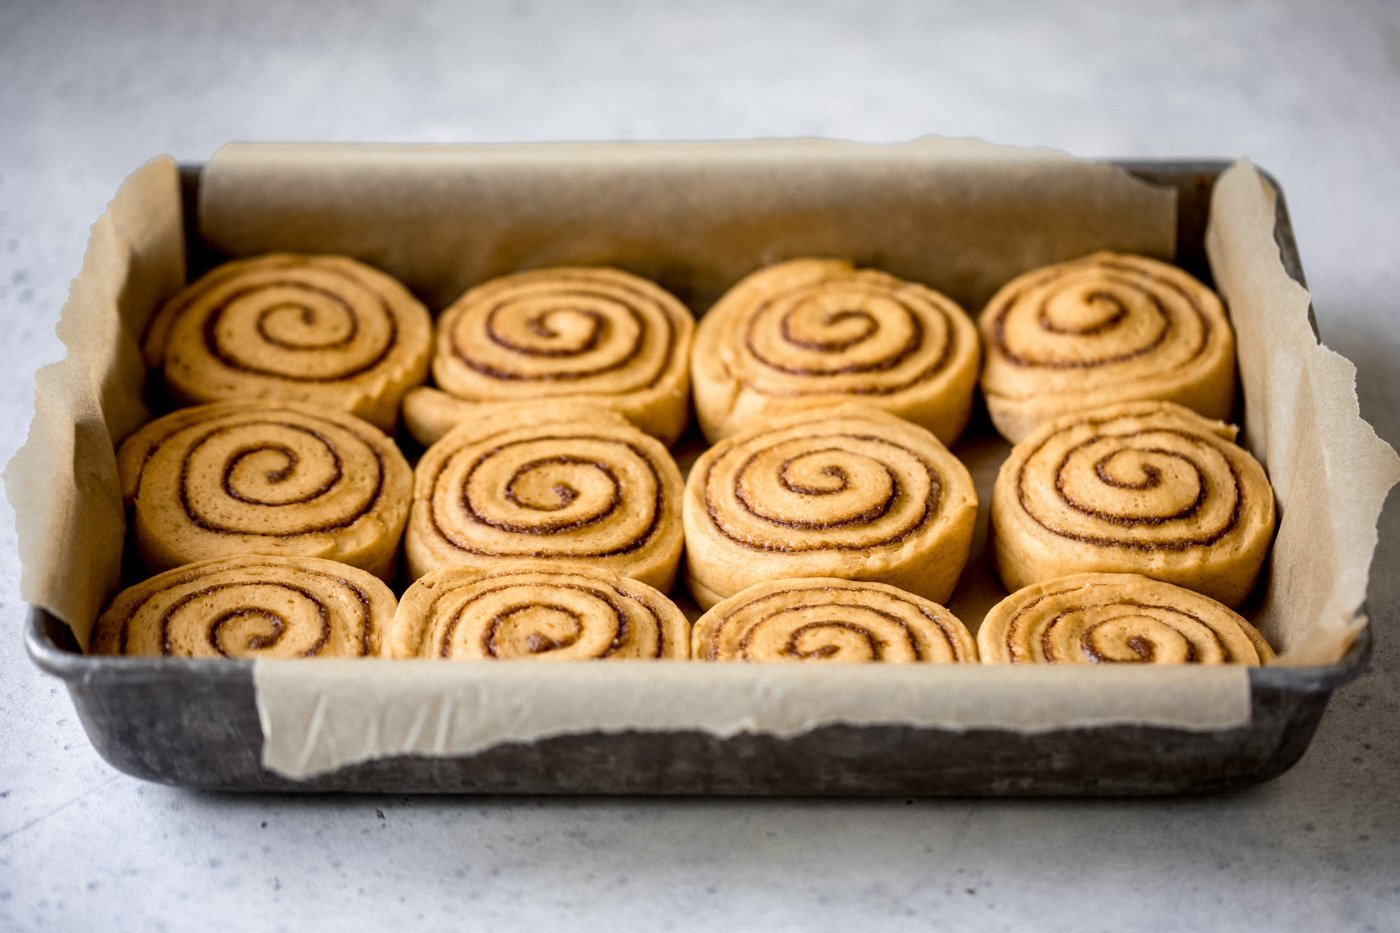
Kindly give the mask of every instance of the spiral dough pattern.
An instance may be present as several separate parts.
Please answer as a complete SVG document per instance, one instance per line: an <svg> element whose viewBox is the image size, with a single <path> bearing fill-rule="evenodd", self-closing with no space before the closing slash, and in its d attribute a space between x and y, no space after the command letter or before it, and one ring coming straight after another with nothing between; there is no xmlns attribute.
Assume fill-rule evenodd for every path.
<svg viewBox="0 0 1400 933"><path fill-rule="evenodd" d="M241 556L197 562L163 573L122 591L96 624L90 649L94 654L205 658L256 658L362 657L380 655L382 634L391 621L397 603L387 585L369 573L329 560Z"/></svg>
<svg viewBox="0 0 1400 933"><path fill-rule="evenodd" d="M617 572L665 591L673 580L682 544L679 504L682 483L679 470L661 445L617 416L604 413L560 423L546 406L532 409L517 408L462 425L434 444L419 463L406 547L410 571L415 578L442 567L465 566L487 571L503 560L545 560L582 562Z"/></svg>
<svg viewBox="0 0 1400 933"><path fill-rule="evenodd" d="M407 658L576 660L622 658L688 658L690 625L678 608L654 588L598 568L543 564L498 567L488 573L461 567L438 570L418 580L406 593L395 618L389 643L391 656Z"/></svg>
<svg viewBox="0 0 1400 933"><path fill-rule="evenodd" d="M942 606L887 585L826 578L773 581L749 587L708 610L694 626L692 651L694 658L706 660L896 662L976 662L976 644L965 626Z"/></svg>
<svg viewBox="0 0 1400 933"><path fill-rule="evenodd" d="M686 421L689 386L688 360L694 324L693 316L676 298L652 282L613 268L566 267L526 272L495 279L470 290L440 317L432 370L437 386L456 397L474 402L553 398L581 398L625 416L643 431L671 444L680 434Z"/></svg>
<svg viewBox="0 0 1400 933"><path fill-rule="evenodd" d="M984 620L977 635L982 661L1010 663L1266 664L1275 655L1265 639L1250 623L1220 603L1198 593L1135 574L1078 574L1017 591L993 608Z"/></svg>
<svg viewBox="0 0 1400 933"><path fill-rule="evenodd" d="M1146 257L1099 252L1088 257L1026 273L1004 286L985 308L980 321L988 352L981 383L997 430L1014 442L1023 439L1038 425L1063 414L1116 402L1157 400L1174 401L1211 418L1228 418L1233 401L1235 340L1223 307L1215 293L1181 269Z"/></svg>
<svg viewBox="0 0 1400 933"><path fill-rule="evenodd" d="M850 405L809 411L775 423L770 429L748 431L716 444L699 459L689 476L684 505L688 577L697 600L706 607L755 583L776 578L834 577L890 583L938 602L948 598L968 555L977 500L969 472L929 432L872 407Z"/></svg>
<svg viewBox="0 0 1400 933"><path fill-rule="evenodd" d="M373 426L350 415L311 406L246 402L218 403L178 410L143 427L123 443L117 457L125 498L135 506L136 541L147 567L154 572L205 558L243 554L320 557L342 561L386 578L392 573L398 541L407 518L412 482L411 470L394 444Z"/></svg>
<svg viewBox="0 0 1400 933"><path fill-rule="evenodd" d="M980 355L976 328L961 307L933 289L841 261L806 259L777 264L756 272L731 289L700 321L693 360L697 412L706 435L712 442L768 420L771 416L817 405L856 401L892 412L932 431L944 443L951 444L963 430L969 415Z"/></svg>
<svg viewBox="0 0 1400 933"><path fill-rule="evenodd" d="M431 341L431 322L427 310L397 281L370 267L344 257L279 253L219 265L165 304L152 321L144 343L151 368L164 367L166 382L177 397L188 404L249 397L313 403L349 411L388 431L394 425L403 392L425 380Z"/></svg>
<svg viewBox="0 0 1400 933"><path fill-rule="evenodd" d="M1137 572L1198 590L1229 605L1237 605L1251 589L1268 549L1274 525L1273 494L1262 466L1233 442L1233 429L1172 404L1147 402L1103 408L1051 421L1015 447L999 473L992 498L992 519L998 565L1009 590L1078 572Z"/></svg>

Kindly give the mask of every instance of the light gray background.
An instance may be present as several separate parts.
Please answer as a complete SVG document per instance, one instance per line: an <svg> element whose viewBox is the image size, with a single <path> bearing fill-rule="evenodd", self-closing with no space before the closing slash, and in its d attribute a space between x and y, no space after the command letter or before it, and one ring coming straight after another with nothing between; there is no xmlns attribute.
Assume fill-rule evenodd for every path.
<svg viewBox="0 0 1400 933"><path fill-rule="evenodd" d="M454 141L714 138L809 135L892 141L932 133L1061 147L1085 156L1251 156L1285 184L1326 342L1358 362L1363 412L1392 443L1400 439L1400 4L1368 3L1137 4L769 3L418 4L400 11L390 3L2 3L0 21L0 460L22 443L31 408L32 370L61 353L52 329L92 223L127 172L155 153L199 160L233 139ZM1382 929L1400 929L1400 585L1400 507L1384 521L1371 594L1379 645L1371 674L1337 696L1308 755L1290 774L1250 792L1207 799L1096 802L323 799L213 798L141 783L112 771L92 751L58 682L39 675L22 653L13 522L0 505L0 592L8 634L0 638L0 928L98 929L443 927L713 928Z"/></svg>

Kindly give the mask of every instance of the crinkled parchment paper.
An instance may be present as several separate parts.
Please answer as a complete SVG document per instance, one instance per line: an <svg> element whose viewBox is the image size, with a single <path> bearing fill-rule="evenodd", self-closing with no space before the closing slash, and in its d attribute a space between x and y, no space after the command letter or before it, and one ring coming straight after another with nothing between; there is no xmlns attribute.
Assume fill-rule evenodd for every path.
<svg viewBox="0 0 1400 933"><path fill-rule="evenodd" d="M36 375L35 412L27 441L7 466L4 475L7 494L15 512L21 562L21 593L26 602L46 609L68 623L83 647L99 612L119 580L125 524L113 444L148 419L144 398L146 371L138 340L155 306L184 283L185 263L178 175L174 161L162 157L145 165L128 178L105 212L93 225L82 268L73 282L56 330L68 349L66 359L42 368Z"/></svg>

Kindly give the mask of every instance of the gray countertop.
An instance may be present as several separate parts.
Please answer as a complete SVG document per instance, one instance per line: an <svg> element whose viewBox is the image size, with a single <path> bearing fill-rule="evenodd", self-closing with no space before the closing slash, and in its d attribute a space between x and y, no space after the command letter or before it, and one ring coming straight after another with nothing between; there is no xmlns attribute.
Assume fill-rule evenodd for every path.
<svg viewBox="0 0 1400 933"><path fill-rule="evenodd" d="M459 141L827 136L891 141L931 133L1054 146L1087 156L1250 156L1284 183L1325 341L1357 362L1362 411L1392 444L1400 437L1400 5L1155 3L1152 10L1102 4L792 3L641 4L296 3L245 2L0 4L0 320L0 460L24 440L35 370L61 353L52 329L93 222L126 173L155 153L197 160L233 139ZM111 770L90 747L63 689L25 659L11 511L0 505L0 594L10 633L0 641L0 928L101 929L433 927L891 929L1400 929L1400 507L1383 520L1370 593L1377 647L1371 673L1337 695L1306 758L1272 784L1224 797L1149 801L841 801L270 798L201 795L142 783Z"/></svg>

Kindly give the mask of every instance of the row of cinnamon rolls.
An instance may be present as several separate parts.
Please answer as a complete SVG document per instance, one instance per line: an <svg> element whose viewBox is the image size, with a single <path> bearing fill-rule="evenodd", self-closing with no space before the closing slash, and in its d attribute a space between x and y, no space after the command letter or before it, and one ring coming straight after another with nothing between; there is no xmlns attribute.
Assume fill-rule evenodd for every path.
<svg viewBox="0 0 1400 933"><path fill-rule="evenodd" d="M123 592L98 622L91 647L98 653L203 658L373 657L476 660L688 659L705 660L927 663L1267 663L1273 652L1257 630L1231 610L1198 594L1134 574L1082 574L1027 588L1005 599L985 618L976 637L944 607L892 586L832 578L806 578L758 583L715 605L692 626L675 604L654 588L600 569L560 564L503 565L488 573L460 567L435 571L412 584L401 601L374 575L322 558L216 558L165 572Z"/></svg>
<svg viewBox="0 0 1400 933"><path fill-rule="evenodd" d="M138 429L118 450L119 476L134 517L135 541L148 570L154 573L205 558L246 554L314 556L339 560L390 580L398 570L401 536L410 580L447 565L487 569L506 559L585 561L669 591L683 557L688 586L704 608L761 579L830 575L888 583L940 602L951 596L967 559L977 514L977 491L967 468L931 432L877 409L854 405L812 409L730 437L704 451L685 478L665 447L618 416L578 403L508 405L459 425L427 450L414 469L386 434L350 415L319 408L244 401L181 408ZM1233 429L1168 403L1132 403L1066 416L1044 426L1014 448L1000 469L989 510L998 568L1009 590L1074 572L1139 571L1237 605L1248 594L1267 554L1274 523L1273 493L1261 465L1233 442Z"/></svg>
<svg viewBox="0 0 1400 933"><path fill-rule="evenodd" d="M1059 415L1113 401L1174 401L1213 419L1229 417L1235 380L1233 335L1221 302L1210 289L1179 268L1145 257L1104 252L1028 272L1005 285L987 304L977 325L956 302L930 287L837 259L797 259L762 268L736 284L696 324L690 309L658 284L621 270L598 267L555 268L508 275L476 286L440 314L437 322L404 285L368 265L344 257L277 253L220 265L166 303L153 318L143 341L148 362L183 404L254 398L315 404L347 411L391 431L401 414L416 437L428 444L485 403L573 399L616 412L669 446L685 430L692 392L701 429L712 443L770 419L817 405L861 401L920 425L951 446L968 421L979 376L994 424L1013 443Z"/></svg>

